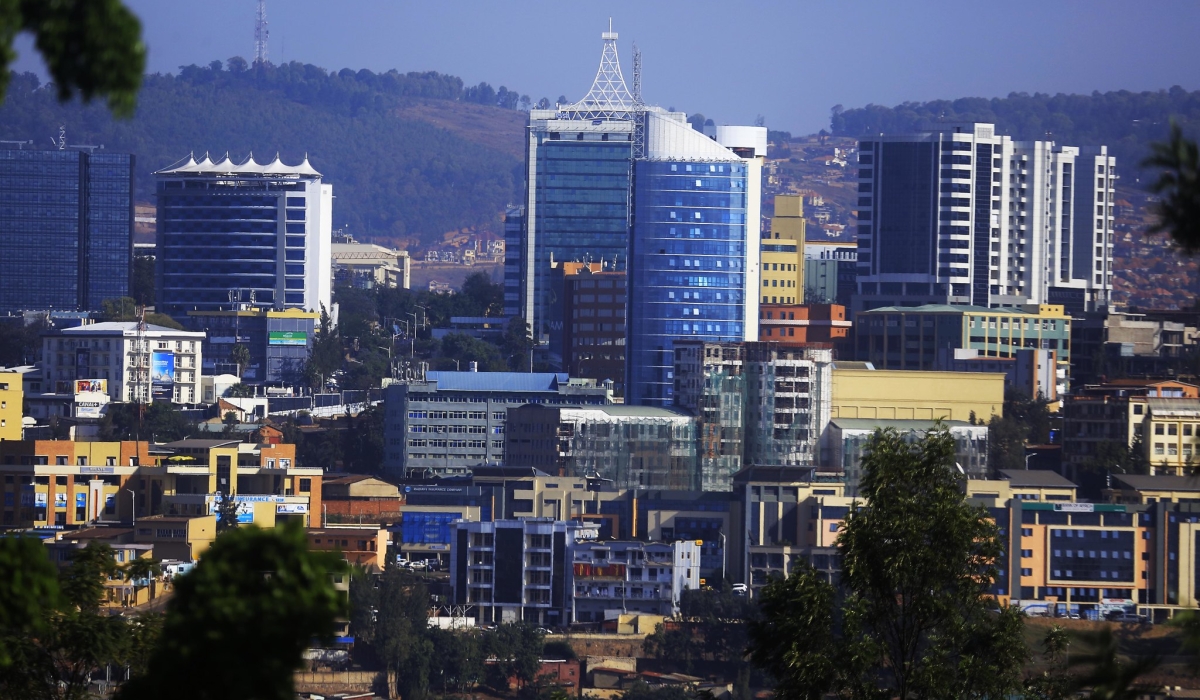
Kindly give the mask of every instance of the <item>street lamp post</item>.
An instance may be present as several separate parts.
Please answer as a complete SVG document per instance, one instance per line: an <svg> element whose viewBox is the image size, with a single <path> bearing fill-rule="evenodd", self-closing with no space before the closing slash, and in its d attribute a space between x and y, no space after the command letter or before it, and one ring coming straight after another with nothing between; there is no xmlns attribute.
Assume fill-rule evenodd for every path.
<svg viewBox="0 0 1200 700"><path fill-rule="evenodd" d="M1032 457L1036 456L1041 453L1034 452L1032 453L1028 453L1025 457L1025 469L1028 470L1029 468L1029 462Z"/></svg>

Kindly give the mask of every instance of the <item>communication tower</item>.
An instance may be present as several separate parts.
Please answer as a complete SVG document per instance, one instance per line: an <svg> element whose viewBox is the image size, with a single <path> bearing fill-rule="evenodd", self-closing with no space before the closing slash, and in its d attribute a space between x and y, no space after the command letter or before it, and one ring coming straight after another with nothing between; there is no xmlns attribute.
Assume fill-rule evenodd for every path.
<svg viewBox="0 0 1200 700"><path fill-rule="evenodd" d="M258 0L257 7L255 27L255 52L254 65L265 64L268 62L268 42L269 34L265 0Z"/></svg>

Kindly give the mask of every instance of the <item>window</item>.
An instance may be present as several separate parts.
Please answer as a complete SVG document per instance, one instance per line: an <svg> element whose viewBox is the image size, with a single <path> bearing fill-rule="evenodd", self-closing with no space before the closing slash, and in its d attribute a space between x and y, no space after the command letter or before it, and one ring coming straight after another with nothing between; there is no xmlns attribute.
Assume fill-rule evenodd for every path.
<svg viewBox="0 0 1200 700"><path fill-rule="evenodd" d="M1032 550L1027 549L1023 549L1021 552L1021 558L1032 558L1033 554Z"/></svg>
<svg viewBox="0 0 1200 700"><path fill-rule="evenodd" d="M1024 576L1032 576L1033 572L1032 568L1022 568L1021 571L1021 575Z"/></svg>
<svg viewBox="0 0 1200 700"><path fill-rule="evenodd" d="M299 481L299 491L302 493L306 493L311 491L311 478L300 478Z"/></svg>
<svg viewBox="0 0 1200 700"><path fill-rule="evenodd" d="M1154 435L1164 435L1164 425L1160 423L1156 423L1154 426Z"/></svg>
<svg viewBox="0 0 1200 700"><path fill-rule="evenodd" d="M1033 534L1032 528L1022 528L1021 532L1022 536L1032 536Z"/></svg>

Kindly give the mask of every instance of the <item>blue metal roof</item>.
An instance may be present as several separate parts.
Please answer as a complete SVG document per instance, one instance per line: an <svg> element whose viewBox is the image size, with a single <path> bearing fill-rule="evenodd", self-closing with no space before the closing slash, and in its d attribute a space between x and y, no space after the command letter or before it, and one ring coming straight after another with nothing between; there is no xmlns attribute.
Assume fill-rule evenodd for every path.
<svg viewBox="0 0 1200 700"><path fill-rule="evenodd" d="M452 371L430 371L425 374L428 381L437 381L438 391L507 392L557 392L560 383L565 384L568 380L568 373L475 372Z"/></svg>

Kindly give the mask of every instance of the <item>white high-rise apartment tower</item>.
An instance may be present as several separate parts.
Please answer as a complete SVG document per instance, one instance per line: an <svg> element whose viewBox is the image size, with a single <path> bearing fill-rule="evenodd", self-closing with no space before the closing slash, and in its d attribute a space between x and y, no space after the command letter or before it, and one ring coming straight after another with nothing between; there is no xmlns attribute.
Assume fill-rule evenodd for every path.
<svg viewBox="0 0 1200 700"><path fill-rule="evenodd" d="M960 304L991 307L1062 303L1072 314L1107 306L1111 290L1112 208L1115 160L1103 145L1095 149L1060 146L1051 141L1018 141L996 134L992 124L942 125L928 132L861 139L859 146L857 293L854 298L855 311L893 305Z"/></svg>

